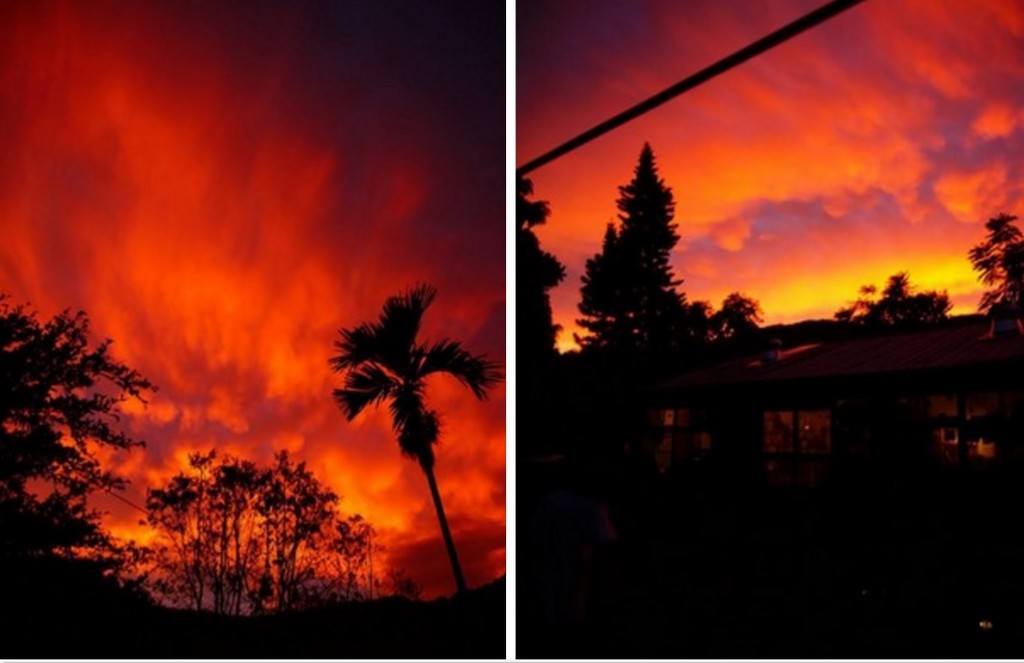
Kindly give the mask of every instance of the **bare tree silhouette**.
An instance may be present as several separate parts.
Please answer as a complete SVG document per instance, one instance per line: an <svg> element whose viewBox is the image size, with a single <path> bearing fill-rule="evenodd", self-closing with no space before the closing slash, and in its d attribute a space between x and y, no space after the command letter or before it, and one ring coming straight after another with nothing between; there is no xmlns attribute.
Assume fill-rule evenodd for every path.
<svg viewBox="0 0 1024 663"><path fill-rule="evenodd" d="M150 489L147 496L148 522L159 535L153 548L159 573L152 588L171 602L221 614L276 612L315 605L328 598L331 565L351 568L357 554L352 524L367 526L357 514L344 522L335 509L340 497L319 482L304 462L293 462L284 450L277 453L269 467L228 455L220 458L212 451L189 454L189 468L171 478L163 488Z"/></svg>
<svg viewBox="0 0 1024 663"><path fill-rule="evenodd" d="M447 521L433 471L435 459L433 447L440 437L440 425L437 413L427 407L425 400L425 379L432 374L447 373L472 390L477 399L484 399L488 389L502 379L498 365L482 356L474 356L462 348L459 342L444 338L429 345L418 341L417 337L423 315L436 296L437 290L428 285L418 285L406 293L388 298L377 321L342 330L334 346L339 353L329 360L333 371L345 374L344 388L334 390L334 396L348 420L352 420L367 406L388 402L394 430L403 454L416 459L425 473L459 592L465 592L466 586Z"/></svg>

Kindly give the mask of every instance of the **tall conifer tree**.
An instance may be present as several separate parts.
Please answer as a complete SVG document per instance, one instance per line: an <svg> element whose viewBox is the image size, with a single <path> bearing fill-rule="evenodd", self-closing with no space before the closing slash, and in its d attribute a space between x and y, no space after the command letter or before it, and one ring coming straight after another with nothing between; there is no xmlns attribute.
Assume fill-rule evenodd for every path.
<svg viewBox="0 0 1024 663"><path fill-rule="evenodd" d="M600 253L587 261L579 308L582 318L577 322L591 334L578 340L584 349L603 350L623 355L635 354L658 355L677 350L687 337L685 329L687 308L684 295L675 289L683 282L675 278L670 263L670 252L679 240L674 221L675 204L672 191L659 176L654 154L649 144L644 144L631 182L619 188L620 196L617 202L619 225L609 224Z"/></svg>

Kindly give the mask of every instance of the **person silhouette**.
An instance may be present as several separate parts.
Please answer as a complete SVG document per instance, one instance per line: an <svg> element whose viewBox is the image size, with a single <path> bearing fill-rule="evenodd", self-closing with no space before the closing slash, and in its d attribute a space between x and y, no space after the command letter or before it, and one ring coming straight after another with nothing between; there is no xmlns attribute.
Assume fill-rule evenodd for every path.
<svg viewBox="0 0 1024 663"><path fill-rule="evenodd" d="M562 461L561 476L556 479L552 490L540 499L531 522L529 535L536 561L534 581L539 591L541 619L546 625L578 625L586 621L594 587L598 560L608 546L618 540L608 507L595 494L596 470L576 458Z"/></svg>

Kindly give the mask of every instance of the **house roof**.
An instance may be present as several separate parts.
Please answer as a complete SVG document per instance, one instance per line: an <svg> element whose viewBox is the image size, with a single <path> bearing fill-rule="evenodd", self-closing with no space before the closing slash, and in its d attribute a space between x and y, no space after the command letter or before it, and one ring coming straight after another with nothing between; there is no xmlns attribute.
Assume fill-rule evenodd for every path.
<svg viewBox="0 0 1024 663"><path fill-rule="evenodd" d="M991 337L989 323L973 323L932 330L898 333L859 339L806 345L782 350L778 360L766 361L759 355L730 361L684 374L659 386L665 388L675 388L798 380L830 377L894 373L995 364L1024 360L1024 334Z"/></svg>

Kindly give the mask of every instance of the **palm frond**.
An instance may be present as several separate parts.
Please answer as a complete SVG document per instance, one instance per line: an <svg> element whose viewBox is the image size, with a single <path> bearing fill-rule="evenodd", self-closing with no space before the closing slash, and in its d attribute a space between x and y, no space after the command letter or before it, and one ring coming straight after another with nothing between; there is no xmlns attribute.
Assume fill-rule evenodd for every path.
<svg viewBox="0 0 1024 663"><path fill-rule="evenodd" d="M388 352L388 359L397 363L409 360L411 352L415 345L424 313L436 297L437 291L431 285L419 284L405 293L388 298L383 306L378 325L383 330Z"/></svg>
<svg viewBox="0 0 1024 663"><path fill-rule="evenodd" d="M350 370L346 376L344 388L334 390L333 395L350 421L369 405L381 402L389 398L397 388L396 380L379 366L373 363L365 363Z"/></svg>
<svg viewBox="0 0 1024 663"><path fill-rule="evenodd" d="M404 333L409 340L407 347L412 345L424 313L436 297L437 293L435 288L426 284L418 284L405 293L389 297L385 302L380 317L380 325L393 328Z"/></svg>
<svg viewBox="0 0 1024 663"><path fill-rule="evenodd" d="M385 302L377 322L365 323L355 328L339 330L340 339L333 344L338 354L328 361L334 371L341 372L367 362L375 362L395 372L402 372L407 368L424 313L436 296L436 289L429 285L421 284L400 295L389 297Z"/></svg>
<svg viewBox="0 0 1024 663"><path fill-rule="evenodd" d="M499 363L488 360L485 356L476 356L463 349L459 342L446 339L442 339L423 352L423 361L420 372L423 377L433 373L443 372L451 375L466 387L470 388L478 399L486 398L487 390L503 379Z"/></svg>
<svg viewBox="0 0 1024 663"><path fill-rule="evenodd" d="M377 325L367 323L352 329L339 329L340 339L333 344L334 348L339 354L329 359L330 366L337 373L359 365L365 362L378 360L383 351L381 333Z"/></svg>

